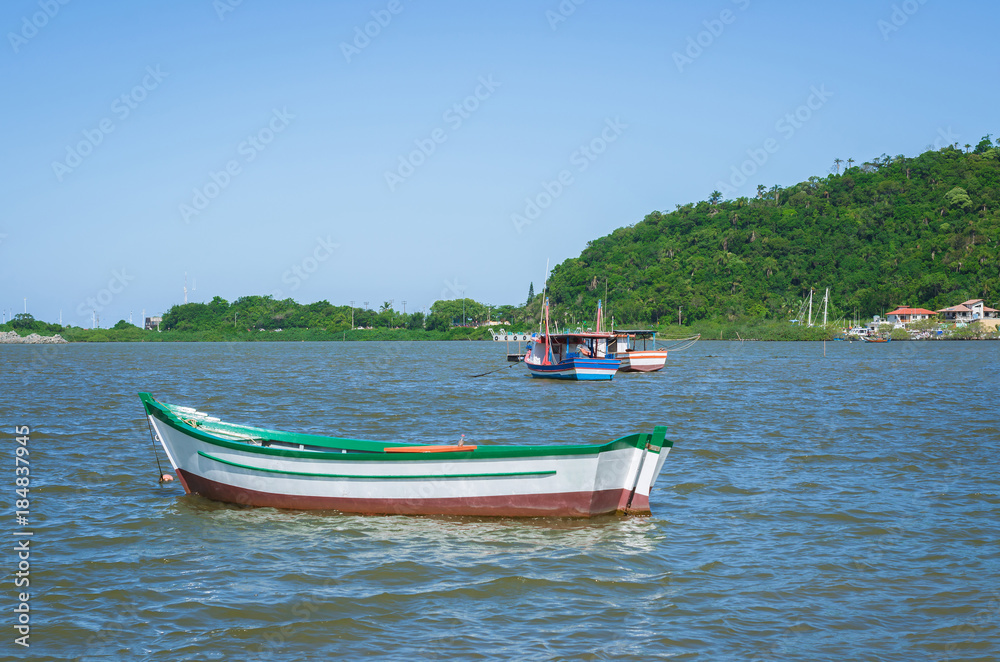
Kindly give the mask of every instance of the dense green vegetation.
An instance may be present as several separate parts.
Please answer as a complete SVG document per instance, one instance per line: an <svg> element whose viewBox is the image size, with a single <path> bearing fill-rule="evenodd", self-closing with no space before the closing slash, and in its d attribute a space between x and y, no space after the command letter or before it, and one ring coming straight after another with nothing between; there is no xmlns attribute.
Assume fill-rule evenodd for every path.
<svg viewBox="0 0 1000 662"><path fill-rule="evenodd" d="M972 298L984 298L994 308L1000 292L1000 151L986 136L975 148L952 146L912 158L883 156L858 165L837 158L833 174L788 187L758 188L756 197L723 201L717 190L706 201L678 206L673 213L651 212L643 221L591 242L578 258L568 259L554 268L547 286L554 315L562 321L592 316L598 298L607 299L606 309L622 324L677 319L679 307L685 325L704 320L724 321L787 320L795 318L812 287L820 298L828 286L835 318L870 317L903 304L938 309Z"/></svg>
<svg viewBox="0 0 1000 662"><path fill-rule="evenodd" d="M793 340L832 338L838 331L790 324L802 311L811 288L815 292L814 319L818 319L822 292L830 289L830 320L870 317L901 305L938 309L972 298L984 298L994 308L1000 296L1000 150L987 135L975 146L950 146L912 158L884 155L856 166L854 159L834 159L834 172L787 188L758 186L756 197L727 200L716 190L704 201L677 206L675 212L652 212L638 223L591 242L578 258L567 259L553 269L543 295L530 284L526 304L489 307L470 299L436 301L428 312L399 313L388 300L377 310L318 302L305 304L263 296L176 305L165 314L159 331L145 331L122 320L112 329L89 330L44 323L22 313L0 330L63 336L70 341L484 339L490 335L480 324L491 319L518 331L536 327L544 295L551 299L551 319L562 328L592 325L598 299L605 299L605 320L614 315L617 326L652 325L676 337L698 332L707 338ZM977 335L971 329L955 335Z"/></svg>

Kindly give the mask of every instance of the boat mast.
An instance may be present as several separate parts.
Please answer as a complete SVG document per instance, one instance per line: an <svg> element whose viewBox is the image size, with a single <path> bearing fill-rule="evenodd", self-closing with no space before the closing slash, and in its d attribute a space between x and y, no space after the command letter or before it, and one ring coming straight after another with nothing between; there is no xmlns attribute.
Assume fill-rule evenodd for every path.
<svg viewBox="0 0 1000 662"><path fill-rule="evenodd" d="M829 288L826 288L824 299L824 317L823 315L824 323L823 321L824 328L827 324L828 302L829 294Z"/></svg>
<svg viewBox="0 0 1000 662"><path fill-rule="evenodd" d="M807 326L810 327L812 326L811 316L812 312L812 305L813 291L811 287L810 291L809 302L808 317Z"/></svg>
<svg viewBox="0 0 1000 662"><path fill-rule="evenodd" d="M544 304L543 308L544 314L545 336L546 348L545 356L542 362L543 365L548 365L551 363L550 358L552 355L552 342L549 330L549 307L548 298L544 299Z"/></svg>
<svg viewBox="0 0 1000 662"><path fill-rule="evenodd" d="M549 270L549 259L547 258L546 266L545 275L543 279L543 300L544 306L547 306L547 300L545 296L546 292L547 284L547 278ZM542 316L544 312L540 311L539 329L541 332L542 324ZM546 328L546 334L548 331Z"/></svg>

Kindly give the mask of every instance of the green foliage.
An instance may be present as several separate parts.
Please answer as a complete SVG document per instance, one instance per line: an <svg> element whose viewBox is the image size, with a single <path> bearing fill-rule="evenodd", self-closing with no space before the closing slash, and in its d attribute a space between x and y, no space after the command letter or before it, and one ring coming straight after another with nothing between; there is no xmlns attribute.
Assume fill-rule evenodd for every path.
<svg viewBox="0 0 1000 662"><path fill-rule="evenodd" d="M418 312L410 315L406 325L408 329L412 330L423 329L424 327L425 316L422 312Z"/></svg>
<svg viewBox="0 0 1000 662"><path fill-rule="evenodd" d="M945 200L952 208L959 208L966 211L972 207L973 203L967 192L962 187L955 187L945 194Z"/></svg>
<svg viewBox="0 0 1000 662"><path fill-rule="evenodd" d="M714 191L709 201L679 206L672 212L653 211L640 222L590 242L581 255L556 265L547 284L554 319L592 320L598 299L606 299L605 310L619 326L676 321L679 307L686 326L706 321L747 323L758 318L786 321L795 317L812 288L818 295L830 288L830 319L866 317L903 305L937 309L974 297L983 297L996 308L1000 288L1000 151L982 142L972 154L950 147L913 157L883 155L859 166L850 158L841 173L814 178L787 188L759 186L757 197L721 201Z"/></svg>
<svg viewBox="0 0 1000 662"><path fill-rule="evenodd" d="M36 320L31 313L16 313L14 317L5 324L0 325L0 330L5 331L14 331L23 336L29 335L33 333L44 336L46 335L50 336L59 333L65 328L58 324L50 324L40 320Z"/></svg>
<svg viewBox="0 0 1000 662"><path fill-rule="evenodd" d="M487 321L487 307L471 299L466 298L453 300L438 300L431 306L431 316L438 315L448 319L450 324L461 326L472 325Z"/></svg>
<svg viewBox="0 0 1000 662"><path fill-rule="evenodd" d="M36 324L36 321L31 313L17 313L14 317L10 324L15 329L33 330Z"/></svg>
<svg viewBox="0 0 1000 662"><path fill-rule="evenodd" d="M440 314L433 313L427 317L426 325L425 326L428 331L448 331L451 327L451 322L447 316Z"/></svg>

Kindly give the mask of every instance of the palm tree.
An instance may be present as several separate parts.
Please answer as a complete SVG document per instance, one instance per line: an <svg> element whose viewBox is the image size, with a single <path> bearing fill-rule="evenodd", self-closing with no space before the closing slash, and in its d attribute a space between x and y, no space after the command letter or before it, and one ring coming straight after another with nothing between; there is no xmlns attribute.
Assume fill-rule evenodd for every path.
<svg viewBox="0 0 1000 662"><path fill-rule="evenodd" d="M763 199L766 189L764 185L759 184L757 187L757 198L759 199Z"/></svg>
<svg viewBox="0 0 1000 662"><path fill-rule="evenodd" d="M709 200L712 205L717 204L721 199L721 193L715 189L711 194Z"/></svg>
<svg viewBox="0 0 1000 662"><path fill-rule="evenodd" d="M835 169L836 167L836 173L839 174L839 168L841 163L843 163L843 160L838 157L834 159Z"/></svg>
<svg viewBox="0 0 1000 662"><path fill-rule="evenodd" d="M847 169L850 169L855 161L853 158L848 158L847 161Z"/></svg>
<svg viewBox="0 0 1000 662"><path fill-rule="evenodd" d="M972 145L967 143L964 145L966 153L968 153L971 149Z"/></svg>

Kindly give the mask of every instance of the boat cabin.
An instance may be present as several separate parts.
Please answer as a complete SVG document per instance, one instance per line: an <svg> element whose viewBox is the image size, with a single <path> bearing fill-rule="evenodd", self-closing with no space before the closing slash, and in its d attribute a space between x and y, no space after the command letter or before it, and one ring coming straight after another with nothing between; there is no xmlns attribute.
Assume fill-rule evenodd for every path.
<svg viewBox="0 0 1000 662"><path fill-rule="evenodd" d="M613 334L601 332L575 332L577 333L539 334L534 337L530 345L526 361L536 364L544 362L546 354L550 352L549 363L558 363L566 359L579 358L606 358L609 354L609 342L615 339Z"/></svg>
<svg viewBox="0 0 1000 662"><path fill-rule="evenodd" d="M656 349L656 332L652 330L621 330L617 329L613 332L616 337L614 345L614 350L615 354L624 353L630 351L643 351Z"/></svg>

